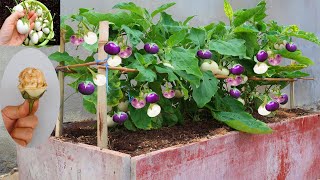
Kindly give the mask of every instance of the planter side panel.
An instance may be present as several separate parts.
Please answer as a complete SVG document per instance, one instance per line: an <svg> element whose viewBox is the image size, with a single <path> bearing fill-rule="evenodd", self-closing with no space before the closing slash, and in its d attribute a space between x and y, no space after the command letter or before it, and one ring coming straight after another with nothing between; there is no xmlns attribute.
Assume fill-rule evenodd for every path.
<svg viewBox="0 0 320 180"><path fill-rule="evenodd" d="M264 179L284 179L289 180L316 179L320 177L320 120L319 115L308 115L310 116L300 117L294 120L285 122L272 124L272 128L275 130L273 134L265 135L252 135L235 132L222 136L179 147L169 148L144 155L132 158L132 179L146 180L151 179L164 179L168 180L173 179L202 179L222 179L226 180L243 179L247 180Z"/></svg>
<svg viewBox="0 0 320 180"><path fill-rule="evenodd" d="M18 157L19 175L20 179L27 180L43 179L48 180L90 179L126 180L130 178L130 156L110 150L101 150L97 147L83 144L75 144L61 141L54 139L50 139L47 143L37 148L24 148L18 147Z"/></svg>

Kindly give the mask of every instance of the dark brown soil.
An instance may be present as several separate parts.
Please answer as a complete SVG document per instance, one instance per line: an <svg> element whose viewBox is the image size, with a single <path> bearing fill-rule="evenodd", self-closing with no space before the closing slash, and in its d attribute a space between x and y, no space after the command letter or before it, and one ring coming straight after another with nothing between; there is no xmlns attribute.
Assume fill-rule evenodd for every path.
<svg viewBox="0 0 320 180"><path fill-rule="evenodd" d="M54 26L55 38L54 36L55 41L51 41L46 45L59 45L60 43L60 0L37 0L40 2L44 4L51 12L52 16L54 16L54 20L53 22ZM0 20L0 27L2 27L2 25L8 16L10 16L11 13L7 7L13 8L16 4L14 0L1 0L0 3L0 15L1 13ZM20 0L17 0L17 2L20 2Z"/></svg>
<svg viewBox="0 0 320 180"><path fill-rule="evenodd" d="M145 131L129 131L122 127L110 129L109 135L110 143L110 149L135 156L172 146L191 143L204 138L210 138L217 135L223 135L233 130L232 129L223 124L211 119L205 120L194 122L188 121L183 125L171 127L165 127L159 130ZM87 121L72 123L68 123L64 124L64 135L60 139L77 143L83 143L96 146L96 121L90 120L92 121ZM256 113L253 114L256 118L268 123L277 122L291 119L298 116L304 115L310 113L301 109L288 110L284 109L279 111L275 117L269 118L261 116Z"/></svg>

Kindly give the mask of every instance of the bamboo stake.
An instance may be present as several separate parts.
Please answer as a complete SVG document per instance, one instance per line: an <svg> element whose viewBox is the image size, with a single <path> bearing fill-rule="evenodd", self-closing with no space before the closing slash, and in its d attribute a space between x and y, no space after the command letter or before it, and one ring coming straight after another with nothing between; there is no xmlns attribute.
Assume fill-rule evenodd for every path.
<svg viewBox="0 0 320 180"><path fill-rule="evenodd" d="M64 72L60 71L59 70L58 75L60 86L60 106L59 115L56 124L55 131L55 135L56 137L60 137L62 135L63 129L64 110ZM65 52L65 32L62 30L61 29L60 36L60 45L59 50L61 53ZM64 66L64 62L60 62L59 64L60 66Z"/></svg>
<svg viewBox="0 0 320 180"><path fill-rule="evenodd" d="M294 88L295 84L293 80L291 83L290 81L290 109L293 109L295 105L295 96L294 98L295 94ZM295 64L295 62L293 61L291 61L291 64Z"/></svg>
<svg viewBox="0 0 320 180"><path fill-rule="evenodd" d="M105 85L103 86L98 86L97 105L97 143L98 147L103 148L108 148L108 136L107 115L107 90ZM102 60L106 58L107 56L106 52L104 50L104 46L107 41L108 41L109 35L109 23L106 21L102 21L99 25L99 32L98 59ZM98 74L102 74L105 75L106 73L106 69L99 68L98 70Z"/></svg>

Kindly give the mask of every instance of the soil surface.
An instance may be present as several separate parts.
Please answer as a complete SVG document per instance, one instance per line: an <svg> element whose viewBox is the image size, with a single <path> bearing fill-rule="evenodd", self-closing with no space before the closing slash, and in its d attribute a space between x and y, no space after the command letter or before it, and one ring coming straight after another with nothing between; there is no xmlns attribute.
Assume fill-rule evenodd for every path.
<svg viewBox="0 0 320 180"><path fill-rule="evenodd" d="M204 138L208 138L209 139L217 135L223 135L234 130L211 118L208 118L198 122L186 121L185 125L180 125L172 127L165 127L159 130L145 131L129 131L122 127L111 128L109 133L110 145L110 149L135 156L177 145L192 143ZM97 139L96 136L96 121L90 120L80 122L70 123L64 124L64 132L63 137L58 138L62 140L77 143L83 143L96 146ZM257 113L254 113L255 118L259 119L267 123L279 122L289 120L295 117L310 114L310 112L300 109L287 110L286 108L278 111L276 116L271 118L261 116Z"/></svg>
<svg viewBox="0 0 320 180"><path fill-rule="evenodd" d="M54 18L53 22L54 26L54 30L55 34L54 41L50 41L47 45L59 45L60 43L60 0L37 0L40 2L44 4L51 12L51 14ZM0 15L1 13L0 20L0 27L2 27L2 25L8 16L10 16L11 13L7 7L12 8L16 5L15 1L13 0L1 0L0 3ZM20 2L20 0L17 0L17 2Z"/></svg>

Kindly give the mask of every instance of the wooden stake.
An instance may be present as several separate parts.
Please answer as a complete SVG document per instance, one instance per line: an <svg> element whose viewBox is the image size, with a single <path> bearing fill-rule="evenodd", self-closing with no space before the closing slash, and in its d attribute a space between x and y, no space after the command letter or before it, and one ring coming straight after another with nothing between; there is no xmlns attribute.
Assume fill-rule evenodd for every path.
<svg viewBox="0 0 320 180"><path fill-rule="evenodd" d="M293 109L295 105L295 96L294 98L295 94L294 89L295 84L294 81L291 81L290 84L290 109ZM295 64L295 62L293 61L291 61L291 64Z"/></svg>
<svg viewBox="0 0 320 180"><path fill-rule="evenodd" d="M106 85L102 86L98 86L97 103L97 143L98 147L103 148L108 148L108 136L107 115L107 90ZM109 35L109 23L106 21L101 21L99 27L99 33L98 58L99 60L103 60L107 58L107 54L104 50L104 46L107 41L108 41ZM98 70L98 74L102 74L105 75L106 73L106 69L99 68Z"/></svg>
<svg viewBox="0 0 320 180"><path fill-rule="evenodd" d="M56 124L55 131L55 135L56 137L60 137L62 135L63 129L64 110L64 72L60 71L58 72L58 76L60 87L60 106L59 115ZM60 43L59 52L63 53L64 51L65 53L65 33L62 29L60 32ZM60 62L59 64L60 66L64 66L65 65L64 62Z"/></svg>

